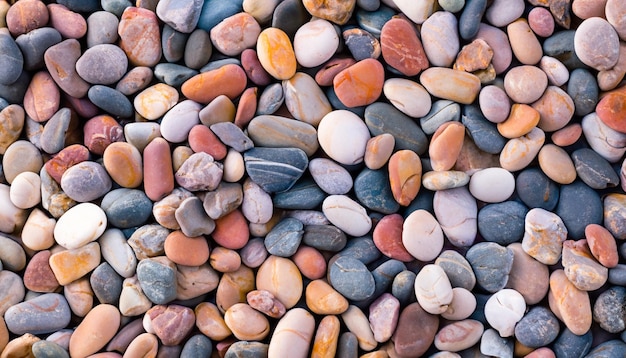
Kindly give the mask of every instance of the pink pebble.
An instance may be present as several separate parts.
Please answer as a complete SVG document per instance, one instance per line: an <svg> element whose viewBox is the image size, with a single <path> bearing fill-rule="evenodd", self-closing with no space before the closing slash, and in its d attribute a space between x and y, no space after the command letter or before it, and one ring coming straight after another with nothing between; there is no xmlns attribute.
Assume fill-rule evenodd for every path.
<svg viewBox="0 0 626 358"><path fill-rule="evenodd" d="M551 36L554 31L555 24L554 19L552 15L548 9L541 7L536 7L530 11L528 16L528 20L530 28L534 31L536 35L543 37L547 37Z"/></svg>
<svg viewBox="0 0 626 358"><path fill-rule="evenodd" d="M304 246L300 246L296 252L292 257L292 259L302 274L306 277L312 280L319 279L325 276L326 272L326 262L323 256L319 251L312 247Z"/></svg>

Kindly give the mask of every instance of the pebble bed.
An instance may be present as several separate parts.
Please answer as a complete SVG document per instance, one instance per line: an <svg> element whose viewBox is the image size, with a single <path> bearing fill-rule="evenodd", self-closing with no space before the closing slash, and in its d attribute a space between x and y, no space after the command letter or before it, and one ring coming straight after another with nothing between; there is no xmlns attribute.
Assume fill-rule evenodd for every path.
<svg viewBox="0 0 626 358"><path fill-rule="evenodd" d="M533 357L626 357L626 105L626 0L136 0L0 0L0 357L129 357Z"/></svg>

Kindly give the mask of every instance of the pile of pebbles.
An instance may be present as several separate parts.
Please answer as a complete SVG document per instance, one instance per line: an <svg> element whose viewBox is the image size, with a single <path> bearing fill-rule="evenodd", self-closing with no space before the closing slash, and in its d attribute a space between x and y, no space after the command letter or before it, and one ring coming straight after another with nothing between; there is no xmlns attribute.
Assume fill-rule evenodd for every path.
<svg viewBox="0 0 626 358"><path fill-rule="evenodd" d="M625 357L626 353L626 181L626 2L622 0L231 0L21 0L0 2L0 357L453 357Z"/></svg>

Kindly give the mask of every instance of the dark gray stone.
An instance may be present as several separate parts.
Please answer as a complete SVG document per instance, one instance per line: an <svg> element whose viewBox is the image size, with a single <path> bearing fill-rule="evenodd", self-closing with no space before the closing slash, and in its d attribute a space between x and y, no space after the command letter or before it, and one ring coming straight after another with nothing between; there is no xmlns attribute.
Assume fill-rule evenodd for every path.
<svg viewBox="0 0 626 358"><path fill-rule="evenodd" d="M5 85L10 85L16 81L17 81L24 68L24 59L21 51L16 42L8 32L0 32L0 63L4 64L0 68L0 84Z"/></svg>
<svg viewBox="0 0 626 358"><path fill-rule="evenodd" d="M555 213L561 218L568 231L568 236L574 239L583 238L585 227L590 224L602 224L603 212L603 206L599 194L581 181L575 181L574 183L561 186L560 197Z"/></svg>
<svg viewBox="0 0 626 358"><path fill-rule="evenodd" d="M576 335L566 328L565 328L555 342L553 346L554 353L560 358L583 358L589 351L593 341L591 330L582 335Z"/></svg>
<svg viewBox="0 0 626 358"><path fill-rule="evenodd" d="M211 355L213 346L211 341L208 337L203 334L196 334L188 339L185 343L181 352L180 358L185 358L208 357Z"/></svg>
<svg viewBox="0 0 626 358"><path fill-rule="evenodd" d="M266 192L271 193L282 192L290 189L302 175L308 166L308 158L305 152L297 148L252 148L244 153L244 159L246 171L250 178ZM211 129L217 125L211 125Z"/></svg>
<svg viewBox="0 0 626 358"><path fill-rule="evenodd" d="M97 267L91 274L90 279L90 284L96 297L99 301L101 303L116 305L118 303L121 293L124 278L119 275L106 261Z"/></svg>
<svg viewBox="0 0 626 358"><path fill-rule="evenodd" d="M440 254L438 258L435 260L435 264L439 266L443 269L451 283L452 287L461 287L471 291L476 283L476 277L469 262L458 252L451 250L446 250Z"/></svg>
<svg viewBox="0 0 626 358"><path fill-rule="evenodd" d="M341 250L346 246L347 238L343 231L332 225L307 225L304 229L303 242L307 245L323 251L336 252Z"/></svg>
<svg viewBox="0 0 626 358"><path fill-rule="evenodd" d="M575 107L575 114L578 116L584 116L594 111L599 99L599 90L596 78L591 72L583 68L578 68L571 72L567 86L567 94L573 99Z"/></svg>
<svg viewBox="0 0 626 358"><path fill-rule="evenodd" d="M25 34L18 36L15 41L22 53L24 62L24 69L28 71L36 70L44 67L44 52L50 47L62 41L62 36L56 29L49 27L44 27L42 28L35 29ZM2 59L4 55L0 55L0 59Z"/></svg>
<svg viewBox="0 0 626 358"><path fill-rule="evenodd" d="M370 237L364 236L366 237L353 238L348 241L343 250L340 251L335 257L347 256L358 260L367 265L375 261L383 255L381 253L375 245L373 239Z"/></svg>
<svg viewBox="0 0 626 358"><path fill-rule="evenodd" d="M515 326L515 337L519 342L528 347L533 348L543 347L548 345L556 339L559 333L559 321L549 309L541 306L536 306L531 309L524 316Z"/></svg>
<svg viewBox="0 0 626 358"><path fill-rule="evenodd" d="M373 170L365 168L361 171L354 181L354 192L359 202L368 209L385 214L391 214L397 212L400 206L393 196L389 182L388 170L385 168L377 170Z"/></svg>
<svg viewBox="0 0 626 358"><path fill-rule="evenodd" d="M372 274L362 262L355 258L347 256L340 256L330 264L328 279L333 288L349 300L358 301L370 298L375 293L375 281Z"/></svg>
<svg viewBox="0 0 626 358"><path fill-rule="evenodd" d="M284 94L283 89L281 83L275 83L266 87L263 91L259 97L256 115L270 115L276 112L284 102Z"/></svg>
<svg viewBox="0 0 626 358"><path fill-rule="evenodd" d="M578 177L591 188L600 190L617 186L619 183L619 178L609 162L593 150L588 148L582 148L573 152L571 156L575 166Z"/></svg>
<svg viewBox="0 0 626 358"><path fill-rule="evenodd" d="M576 54L574 47L574 42L575 30L566 30L564 31L555 31L553 35L546 39L543 44L543 51L544 55L556 58L564 64L569 70L573 70L577 68L587 68L578 57Z"/></svg>
<svg viewBox="0 0 626 358"><path fill-rule="evenodd" d="M54 332L64 328L69 324L71 316L71 310L64 296L56 293L46 293L31 299L14 305L8 308L4 315L6 326L10 332L17 335L21 335L26 333L37 334L42 334Z"/></svg>
<svg viewBox="0 0 626 358"><path fill-rule="evenodd" d="M466 128L470 136L478 148L490 154L499 154L507 143L507 139L502 136L498 131L496 125L486 119L482 114L480 110L477 106L464 106L461 121Z"/></svg>
<svg viewBox="0 0 626 358"><path fill-rule="evenodd" d="M62 108L56 112L44 125L43 131L41 132L40 143L41 149L47 153L52 154L58 153L60 151L65 147L68 131L72 125L78 125L78 119L75 113L68 108Z"/></svg>
<svg viewBox="0 0 626 358"><path fill-rule="evenodd" d="M395 149L400 150L409 149L420 155L424 154L428 148L428 139L417 123L411 118L407 116L390 104L381 102L377 102L367 106L364 115L366 124L372 136L388 133L392 135L395 139Z"/></svg>
<svg viewBox="0 0 626 358"><path fill-rule="evenodd" d="M0 83L0 98L11 104L22 104L26 92L30 83L31 77L27 71L22 71L17 80L9 85L5 85Z"/></svg>
<svg viewBox="0 0 626 358"><path fill-rule="evenodd" d="M625 286L626 286L626 265L624 264L619 264L615 267L609 269L608 278L608 282L614 285Z"/></svg>
<svg viewBox="0 0 626 358"><path fill-rule="evenodd" d="M380 0L356 0L356 5L361 9L363 9L369 11L374 11L378 9L380 5Z"/></svg>
<svg viewBox="0 0 626 358"><path fill-rule="evenodd" d="M184 66L172 63L160 63L155 66L154 71L154 76L160 81L174 87L180 87L185 81L194 76L198 74L198 71L189 68Z"/></svg>
<svg viewBox="0 0 626 358"><path fill-rule="evenodd" d="M559 186L551 180L538 168L529 168L522 171L516 178L516 192L523 203L531 209L534 208L541 208L551 212L557 206L559 199Z"/></svg>
<svg viewBox="0 0 626 358"><path fill-rule="evenodd" d="M120 188L109 192L103 198L100 206L105 211L109 224L115 227L123 229L143 225L148 219L152 213L152 203L142 190L134 189Z"/></svg>
<svg viewBox="0 0 626 358"><path fill-rule="evenodd" d="M316 183L310 178L298 180L289 190L275 194L272 200L276 208L292 210L304 210L318 208L326 197L326 195Z"/></svg>
<svg viewBox="0 0 626 358"><path fill-rule="evenodd" d="M336 358L354 358L358 357L359 348L358 344L358 340L355 334L351 332L345 332L340 335L339 340L337 346L337 353Z"/></svg>
<svg viewBox="0 0 626 358"><path fill-rule="evenodd" d="M485 240L497 243L504 246L514 242L521 241L524 235L525 217L528 211L526 206L516 201L508 201L500 203L489 204L480 209L478 213L478 229L481 235Z"/></svg>
<svg viewBox="0 0 626 358"><path fill-rule="evenodd" d="M459 33L462 39L469 40L476 36L483 16L486 10L487 4L487 0L466 0L465 5L459 19Z"/></svg>
<svg viewBox="0 0 626 358"><path fill-rule="evenodd" d="M177 31L166 23L163 27L161 37L162 46L162 50L163 56L167 62L174 63L180 61L183 57L185 52L185 48L189 34L184 33Z"/></svg>
<svg viewBox="0 0 626 358"><path fill-rule="evenodd" d="M201 73L210 71L221 68L222 67L228 64L233 64L242 67L241 61L238 58L228 57L227 58L213 59L199 70ZM215 56L213 57L222 56L218 54L217 56L213 55Z"/></svg>
<svg viewBox="0 0 626 358"><path fill-rule="evenodd" d="M418 210L422 209L427 211L434 216L434 208L433 204L434 196L435 192L426 189L421 187L416 198L406 207L403 217L406 219L412 212Z"/></svg>
<svg viewBox="0 0 626 358"><path fill-rule="evenodd" d="M184 62L186 66L192 69L200 69L208 63L212 53L212 43L208 32L202 29L195 29L190 35L186 43L184 53Z"/></svg>
<svg viewBox="0 0 626 358"><path fill-rule="evenodd" d="M604 342L597 346L586 355L586 358L609 358L626 357L626 343L620 340L609 340L611 341Z"/></svg>
<svg viewBox="0 0 626 358"><path fill-rule="evenodd" d="M299 28L310 20L310 15L300 0L284 0L277 5L273 14L271 26L282 30L292 39Z"/></svg>
<svg viewBox="0 0 626 358"><path fill-rule="evenodd" d="M130 118L134 116L134 109L133 105L125 95L113 88L102 85L93 85L88 92L88 97L91 102L98 107L114 117L121 118Z"/></svg>
<svg viewBox="0 0 626 358"><path fill-rule="evenodd" d="M56 2L65 6L69 9L76 12L89 13L101 10L101 0L59 0Z"/></svg>
<svg viewBox="0 0 626 358"><path fill-rule="evenodd" d="M593 320L599 324L601 328L610 333L620 333L626 329L626 288L618 286L613 286L599 295L594 304L593 309Z"/></svg>
<svg viewBox="0 0 626 358"><path fill-rule="evenodd" d="M264 243L268 252L273 255L283 257L289 257L295 254L302 240L304 229L302 222L294 218L284 218L270 230L270 232L266 235Z"/></svg>
<svg viewBox="0 0 626 358"><path fill-rule="evenodd" d="M123 13L126 8L134 6L132 2L128 0L101 0L101 5L104 10L112 13L119 17L121 17Z"/></svg>
<svg viewBox="0 0 626 358"><path fill-rule="evenodd" d="M471 247L466 254L466 258L474 271L478 285L488 292L494 293L505 287L508 280L509 273L512 267L513 259L513 252L507 248L492 242L481 242Z"/></svg>
<svg viewBox="0 0 626 358"><path fill-rule="evenodd" d="M374 300L381 296L385 292L387 292L392 285L396 276L400 273L406 271L407 269L406 265L402 262L394 259L391 259L384 262L378 266L371 272L375 282L375 289L371 297L365 300L354 302L353 303L363 310L366 310Z"/></svg>
<svg viewBox="0 0 626 358"><path fill-rule="evenodd" d="M381 52L379 41L371 34L365 30L356 28L358 29L349 29L343 32L344 43L350 52L353 58L357 61L363 60L369 58L375 58Z"/></svg>
<svg viewBox="0 0 626 358"><path fill-rule="evenodd" d="M148 258L139 261L136 271L137 277L145 295L152 302L156 304L165 304L175 299L177 294L177 283L175 265L168 260L166 262L164 256L159 259Z"/></svg>
<svg viewBox="0 0 626 358"><path fill-rule="evenodd" d="M225 354L224 358L263 358L267 357L269 345L264 343L258 342L236 341L229 347Z"/></svg>

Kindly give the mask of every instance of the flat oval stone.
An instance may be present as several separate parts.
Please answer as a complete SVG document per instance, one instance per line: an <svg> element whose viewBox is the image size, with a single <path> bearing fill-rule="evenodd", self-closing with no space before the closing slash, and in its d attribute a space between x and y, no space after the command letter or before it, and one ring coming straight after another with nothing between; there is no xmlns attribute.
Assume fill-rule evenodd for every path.
<svg viewBox="0 0 626 358"><path fill-rule="evenodd" d="M618 92L613 92L602 98L596 107L596 112L601 121L609 127L621 133L626 133L626 129L623 122L620 118L621 113L623 113L624 107L622 103L625 94Z"/></svg>
<svg viewBox="0 0 626 358"><path fill-rule="evenodd" d="M160 33L158 23L158 19L155 13L147 9L132 7L128 7L123 12L121 16L118 31L120 38L120 48L127 54L129 62L136 66L143 66L152 67L158 63L162 54L161 48Z"/></svg>
<svg viewBox="0 0 626 358"><path fill-rule="evenodd" d="M286 258L271 255L259 268L256 278L256 287L260 290L265 290L271 293L275 297L288 309L292 308L301 298L303 289L302 277L296 265L290 260Z"/></svg>
<svg viewBox="0 0 626 358"><path fill-rule="evenodd" d="M52 255L49 260L51 269L60 285L66 285L84 276L94 269L99 265L101 258L100 247L97 242L92 242L78 248L58 252Z"/></svg>
<svg viewBox="0 0 626 358"><path fill-rule="evenodd" d="M105 303L114 304L119 301L122 289L123 280L108 263L104 262L94 269L89 278L90 285L96 297L100 303Z"/></svg>
<svg viewBox="0 0 626 358"><path fill-rule="evenodd" d="M27 171L35 172L36 173L40 171L43 165L43 160L42 155L34 145L28 141L24 140L18 140L11 144L6 150L2 159L2 164L5 181L9 184L21 173Z"/></svg>
<svg viewBox="0 0 626 358"><path fill-rule="evenodd" d="M564 91L558 87L554 86L548 86L546 90L539 100L531 105L532 107L538 111L541 119L539 120L538 127L547 132L552 132L560 129L564 127L569 123L573 116L575 111L575 104L571 97Z"/></svg>
<svg viewBox="0 0 626 358"><path fill-rule="evenodd" d="M44 250L36 253L30 260L24 272L24 286L28 289L32 291L45 293L54 292L60 287L49 264L49 259L52 253L48 250Z"/></svg>
<svg viewBox="0 0 626 358"><path fill-rule="evenodd" d="M421 355L425 353L434 341L438 329L439 319L436 315L432 315L427 312L416 302L406 306L401 312L398 321L396 331L392 337L394 341L394 349L397 354L408 355L410 354Z"/></svg>
<svg viewBox="0 0 626 358"><path fill-rule="evenodd" d="M429 147L429 155L432 169L436 171L444 171L452 169L457 159L462 147L465 134L465 126L458 122L453 121L444 123L436 130L431 139Z"/></svg>
<svg viewBox="0 0 626 358"><path fill-rule="evenodd" d="M41 180L38 174L31 172L22 172L15 177L10 188L9 194L11 202L18 208L23 209L28 209L38 205L41 201L41 193L40 189L41 185Z"/></svg>
<svg viewBox="0 0 626 358"><path fill-rule="evenodd" d="M211 30L211 40L213 44L220 52L229 56L235 56L240 54L244 49L253 47L261 31L259 24L252 15L242 12L226 18Z"/></svg>
<svg viewBox="0 0 626 358"><path fill-rule="evenodd" d="M111 189L111 180L103 167L95 162L87 161L77 164L66 170L62 177L61 186L65 193L71 198L80 202L86 202L94 200L102 196Z"/></svg>
<svg viewBox="0 0 626 358"><path fill-rule="evenodd" d="M308 159L305 152L297 148L253 148L244 153L244 158L246 169L251 179L266 191L271 193L285 191L292 187L304 172L308 164ZM271 170L267 170L268 167L275 167Z"/></svg>
<svg viewBox="0 0 626 358"><path fill-rule="evenodd" d="M486 119L494 123L499 123L504 121L508 118L509 112L511 109L511 103L505 91L500 87L493 85L489 85L482 88L479 95L479 102L481 111Z"/></svg>
<svg viewBox="0 0 626 358"><path fill-rule="evenodd" d="M407 216L402 226L402 242L407 251L414 257L419 260L425 262L431 261L438 257L443 248L444 242L443 232L440 225L432 214L425 210L420 209L413 212Z"/></svg>
<svg viewBox="0 0 626 358"><path fill-rule="evenodd" d="M613 235L605 228L597 224L589 224L585 229L585 236L590 250L594 257L604 266L608 268L616 267L618 263L617 248Z"/></svg>
<svg viewBox="0 0 626 358"><path fill-rule="evenodd" d="M307 307L314 313L322 315L329 315L342 314L347 310L349 305L348 300L344 297L329 284L326 281L318 279L313 281L307 285L305 296L306 298Z"/></svg>
<svg viewBox="0 0 626 358"><path fill-rule="evenodd" d="M422 184L426 189L434 191L441 190L445 190L464 186L470 182L470 176L464 172L460 171L431 171L423 174L422 179Z"/></svg>
<svg viewBox="0 0 626 358"><path fill-rule="evenodd" d="M118 38L117 28L119 24L117 16L107 11L96 11L87 16L87 31L86 35L87 47L92 47L99 44L112 44L116 42Z"/></svg>
<svg viewBox="0 0 626 358"><path fill-rule="evenodd" d="M399 150L390 157L388 169L389 173L389 182L394 199L401 205L406 206L417 196L421 185L421 177L422 171L420 158L416 153L409 150Z"/></svg>
<svg viewBox="0 0 626 358"><path fill-rule="evenodd" d="M328 21L320 19L322 21L311 21L301 26L295 34L293 41L294 52L298 63L305 67L315 67L320 65L330 59L337 49L339 45L339 37L332 24Z"/></svg>
<svg viewBox="0 0 626 358"><path fill-rule="evenodd" d="M516 201L503 201L505 202L494 204L490 204L483 207L478 213L478 229L482 237L486 240L491 242L495 242L501 245L507 245L521 240L524 234L524 221L529 208Z"/></svg>
<svg viewBox="0 0 626 358"><path fill-rule="evenodd" d="M358 201L368 209L376 211L384 214L388 214L398 211L399 205L392 194L392 189L388 184L390 180L388 174L383 170L375 170L363 169L354 180L354 190Z"/></svg>
<svg viewBox="0 0 626 358"><path fill-rule="evenodd" d="M581 148L572 153L572 159L576 168L576 172L582 181L593 189L602 189L617 186L619 182L619 178L611 166L609 162L592 150L587 148Z"/></svg>
<svg viewBox="0 0 626 358"><path fill-rule="evenodd" d="M431 66L444 67L451 67L460 48L460 41L456 30L458 26L456 17L451 12L445 11L437 11L427 18L422 25L420 32L424 50Z"/></svg>
<svg viewBox="0 0 626 358"><path fill-rule="evenodd" d="M431 105L431 101L430 96L426 90L419 84L409 80L397 78L393 78L385 81L383 88L383 91L385 95L394 106L407 115L416 118L425 116L430 111Z"/></svg>
<svg viewBox="0 0 626 358"><path fill-rule="evenodd" d="M104 211L98 206L92 203L80 203L67 211L64 215L60 217L54 229L54 236L56 242L67 249L73 249L81 247L97 239L104 231L107 225L107 219Z"/></svg>
<svg viewBox="0 0 626 358"><path fill-rule="evenodd" d="M371 220L362 206L345 195L329 195L324 201L322 205L322 210L329 221L349 235L357 237L367 234L370 230L372 225Z"/></svg>
<svg viewBox="0 0 626 358"><path fill-rule="evenodd" d="M434 196L434 209L435 215L443 231L448 239L453 245L461 247L466 247L471 245L476 237L477 229L476 219L478 214L476 200L471 195L468 189L463 187L441 191L437 191Z"/></svg>
<svg viewBox="0 0 626 358"><path fill-rule="evenodd" d="M380 61L371 58L360 61L338 73L333 80L333 86L335 93L343 105L351 108L370 104L377 100L382 93L384 78L384 71Z"/></svg>
<svg viewBox="0 0 626 358"><path fill-rule="evenodd" d="M476 146L483 151L492 154L498 154L502 151L506 144L506 140L500 133L496 125L493 124L489 121L481 114L481 110L475 106L465 106L463 110L461 121L468 131L468 133Z"/></svg>
<svg viewBox="0 0 626 358"><path fill-rule="evenodd" d="M262 147L286 148L293 147L303 149L308 156L312 156L319 147L317 140L317 133L314 127L306 123L279 116L271 115L260 115L252 119L248 125L248 134L257 146Z"/></svg>
<svg viewBox="0 0 626 358"><path fill-rule="evenodd" d="M525 65L512 68L504 77L504 87L507 94L514 102L528 104L534 102L540 98L547 87L548 83L547 75L541 70L538 67Z"/></svg>
<svg viewBox="0 0 626 358"><path fill-rule="evenodd" d="M174 175L172 165L172 158L170 152L170 147L168 143L165 139L159 137L152 140L145 148L143 154L144 189L148 198L154 201L160 200L170 193L171 193L174 187Z"/></svg>
<svg viewBox="0 0 626 358"><path fill-rule="evenodd" d="M2 56L1 56L3 63L6 63L6 67L0 72L0 83L4 85L9 85L15 82L20 76L24 66L24 58L20 49L14 39L7 33L2 33L0 36L0 49L2 49Z"/></svg>
<svg viewBox="0 0 626 358"><path fill-rule="evenodd" d="M420 82L426 89L433 96L465 104L470 104L475 100L479 93L481 85L478 77L470 73L443 67L432 67L425 70L420 76ZM446 78L446 81L442 81L441 78Z"/></svg>
<svg viewBox="0 0 626 358"><path fill-rule="evenodd" d="M606 70L612 68L617 62L619 54L619 38L617 33L608 21L598 17L593 17L584 20L577 28L574 38L574 49L579 59L585 64L599 71ZM600 40L603 46L598 46Z"/></svg>
<svg viewBox="0 0 626 358"><path fill-rule="evenodd" d="M576 178L576 170L574 166L574 163L565 150L553 144L546 144L540 151L538 155L539 164L543 172L551 179L560 184L571 184Z"/></svg>
<svg viewBox="0 0 626 358"><path fill-rule="evenodd" d="M525 65L532 65L536 64L540 61L543 54L542 48L540 43L530 28L527 19L519 19L507 25L507 33L509 37L513 53L520 62Z"/></svg>
<svg viewBox="0 0 626 358"><path fill-rule="evenodd" d="M560 197L555 213L561 218L567 229L568 233L571 238L582 238L584 235L584 230L587 225L593 223L600 224L602 220L602 203L597 193L587 185L580 181L576 181L571 184L561 186ZM587 203L584 207L580 207L574 210L575 202L583 202Z"/></svg>
<svg viewBox="0 0 626 358"><path fill-rule="evenodd" d="M352 187L352 178L347 170L330 159L320 158L310 160L308 169L317 185L328 194L346 194Z"/></svg>
<svg viewBox="0 0 626 358"><path fill-rule="evenodd" d="M258 55L259 61L265 70L273 77L279 80L285 80L290 78L295 74L297 62L295 54L290 40L287 34L282 30L278 28L267 28L260 33L256 42L256 50Z"/></svg>
<svg viewBox="0 0 626 358"><path fill-rule="evenodd" d="M484 329L483 324L475 320L469 319L451 323L443 327L437 334L434 341L435 347L441 350L450 351L457 351L469 348L475 344L480 340Z"/></svg>
<svg viewBox="0 0 626 358"><path fill-rule="evenodd" d="M313 338L315 327L315 322L313 317L307 310L300 308L294 308L286 313L279 321L270 340L267 356L278 356L305 357L309 351L309 347Z"/></svg>
<svg viewBox="0 0 626 358"><path fill-rule="evenodd" d="M600 326L606 331L612 333L618 333L622 331L626 328L626 323L624 320L623 304L626 299L626 292L623 287L613 286L606 291L600 294L593 307L593 315L594 321L598 322Z"/></svg>
<svg viewBox="0 0 626 358"><path fill-rule="evenodd" d="M404 219L398 214L390 214L380 219L373 231L373 239L376 246L384 255L397 260L405 262L411 262L414 258L406 248L402 240Z"/></svg>
<svg viewBox="0 0 626 358"><path fill-rule="evenodd" d="M470 193L479 200L490 203L501 202L507 199L513 194L515 187L515 180L512 174L507 170L500 168L489 168L478 171L471 176L469 187Z"/></svg>
<svg viewBox="0 0 626 358"><path fill-rule="evenodd" d="M18 140L23 128L25 124L25 112L21 105L12 104L0 110L0 153L4 154L7 148L13 143Z"/></svg>
<svg viewBox="0 0 626 358"><path fill-rule="evenodd" d="M115 83L123 77L127 70L128 60L125 53L117 46L110 44L100 44L87 49L76 62L76 71L81 78L92 84L98 84L107 85ZM65 47L70 45L69 42Z"/></svg>
<svg viewBox="0 0 626 358"><path fill-rule="evenodd" d="M224 316L224 321L237 339L244 340L263 340L269 333L269 323L267 319L263 314L244 303L238 303L228 308Z"/></svg>
<svg viewBox="0 0 626 358"><path fill-rule="evenodd" d="M543 56L540 61L539 65L542 70L546 73L550 85L561 86L568 82L569 78L569 72L564 64L557 59L549 56Z"/></svg>
<svg viewBox="0 0 626 358"><path fill-rule="evenodd" d="M24 110L28 116L37 122L44 122L51 118L56 113L59 108L60 102L60 92L52 77L46 71L40 71L34 75L26 91L24 99Z"/></svg>
<svg viewBox="0 0 626 358"><path fill-rule="evenodd" d="M347 256L343 256L338 258L330 265L329 270L328 279L332 287L348 299L357 301L369 298L374 293L374 280L372 275L364 264L358 260Z"/></svg>
<svg viewBox="0 0 626 358"><path fill-rule="evenodd" d="M151 301L156 304L164 304L173 300L176 296L176 269L175 264L164 256L158 256L158 257L141 260L137 266L137 277L145 295Z"/></svg>
<svg viewBox="0 0 626 358"><path fill-rule="evenodd" d="M539 306L531 309L518 323L515 328L515 337L525 346L534 348L537 347L547 346L557 338L559 331L559 322L549 309Z"/></svg>
<svg viewBox="0 0 626 358"><path fill-rule="evenodd" d="M391 105L383 102L377 102L366 107L364 116L366 125L373 137L386 133L393 135L396 150L402 150L406 149L411 150L419 155L423 155L428 148L428 141L424 132L414 120L407 116Z"/></svg>
<svg viewBox="0 0 626 358"><path fill-rule="evenodd" d="M327 114L332 111L332 107L323 92L312 77L302 72L298 72L288 80L284 80L282 84L284 97L284 102L288 109L295 119L310 124L317 127L322 118Z"/></svg>
<svg viewBox="0 0 626 358"><path fill-rule="evenodd" d="M131 103L121 92L107 86L99 85L93 85L88 92L88 98L94 105L108 113L109 113L117 117L128 118L134 115L133 105Z"/></svg>
<svg viewBox="0 0 626 358"><path fill-rule="evenodd" d="M568 240L563 243L563 251L562 262L566 276L579 290L590 291L596 290L606 282L608 278L608 269L597 262L592 255L585 239L576 241Z"/></svg>
<svg viewBox="0 0 626 358"><path fill-rule="evenodd" d="M65 327L69 322L71 312L66 300L62 295L54 293L47 293L16 305L10 307L3 316L9 331L15 334L20 335L28 332L34 334L40 334L53 332Z"/></svg>
<svg viewBox="0 0 626 358"><path fill-rule="evenodd" d="M453 298L452 288L446 274L440 266L433 264L428 264L421 269L417 275L415 282L415 293L419 304L425 311L431 314L439 314L446 311Z"/></svg>
<svg viewBox="0 0 626 358"><path fill-rule="evenodd" d="M623 155L626 151L626 134L617 131L607 126L597 114L598 113L591 113L582 118L582 131L590 146L594 151L605 159L612 163L620 160Z"/></svg>
<svg viewBox="0 0 626 358"><path fill-rule="evenodd" d="M189 99L193 100L200 103L206 104L212 101L220 95L226 95L228 98L233 99L241 94L245 88L246 82L246 75L244 71L240 66L233 64L227 64L219 68L203 72L195 76L184 82L181 88L182 93Z"/></svg>
<svg viewBox="0 0 626 358"><path fill-rule="evenodd" d="M178 101L179 95L175 88L165 84L160 83L144 89L135 97L133 102L135 110L143 117L149 120L154 120L159 118L172 108Z"/></svg>
<svg viewBox="0 0 626 358"><path fill-rule="evenodd" d="M513 264L511 269L506 287L516 289L523 297L528 305L535 304L543 299L548 292L549 286L549 272L547 266L533 258L525 252L522 246L518 241L507 246L514 254Z"/></svg>
<svg viewBox="0 0 626 358"><path fill-rule="evenodd" d="M115 227L123 229L138 226L144 224L152 212L152 203L148 198L143 191L133 189L121 188L109 192L103 198L100 207L105 211L109 223Z"/></svg>
<svg viewBox="0 0 626 358"><path fill-rule="evenodd" d="M86 356L94 353L102 349L115 334L120 326L121 315L115 306L107 304L100 304L95 306L77 327L71 337L69 345L69 351L71 356Z"/></svg>
<svg viewBox="0 0 626 358"><path fill-rule="evenodd" d="M516 190L521 200L530 208L539 207L548 210L552 210L557 206L559 195L559 187L552 181L538 168L529 168L519 173L516 182Z"/></svg>

